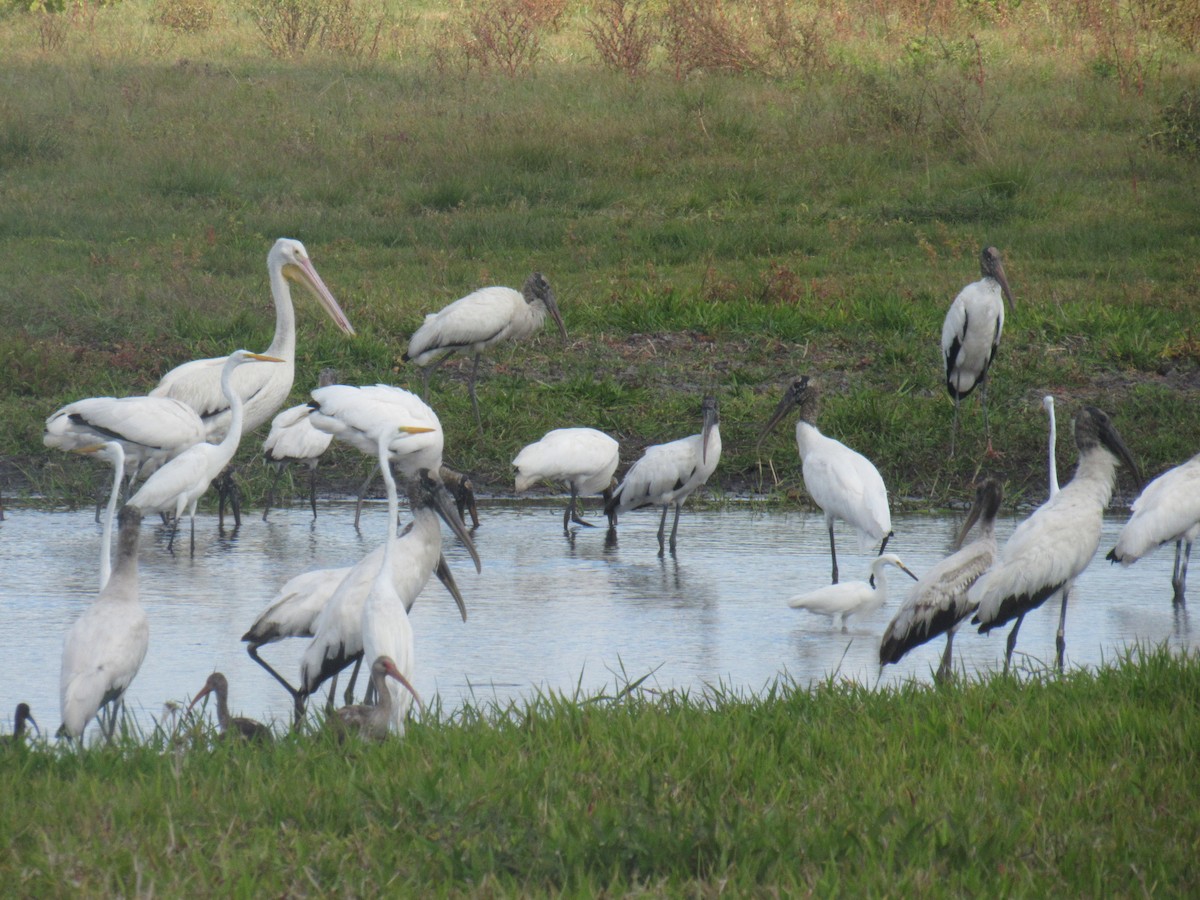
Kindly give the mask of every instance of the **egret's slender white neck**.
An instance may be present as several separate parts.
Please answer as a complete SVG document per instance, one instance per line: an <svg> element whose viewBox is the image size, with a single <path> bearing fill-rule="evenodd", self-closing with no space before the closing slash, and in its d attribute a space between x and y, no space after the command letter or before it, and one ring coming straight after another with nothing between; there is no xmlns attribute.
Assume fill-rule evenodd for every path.
<svg viewBox="0 0 1200 900"><path fill-rule="evenodd" d="M295 356L296 340L296 328L294 308L289 284L283 273L283 265L279 262L272 259L269 269L269 278L276 314L276 330L270 347L265 351L267 355L278 356L285 359L291 359Z"/></svg>
<svg viewBox="0 0 1200 900"><path fill-rule="evenodd" d="M232 383L233 373L238 366L227 361L222 370L221 381L222 392L230 405L230 418L227 432L218 446L232 458L237 449L242 434L244 419L244 404L242 398L233 388Z"/></svg>
<svg viewBox="0 0 1200 900"><path fill-rule="evenodd" d="M1049 496L1053 497L1059 489L1056 460L1056 423L1053 402L1048 402L1045 406L1049 416L1048 466Z"/></svg>
<svg viewBox="0 0 1200 900"><path fill-rule="evenodd" d="M393 434L384 429L378 439L378 449L380 469L384 479L387 498L388 520L387 536L384 549L382 571L390 573L392 546L397 536L398 502L398 497L396 485L390 462L390 441Z"/></svg>
<svg viewBox="0 0 1200 900"><path fill-rule="evenodd" d="M111 552L113 526L115 519L117 503L124 478L124 466L125 458L123 449L120 444L114 442L114 457L113 461L114 471L113 483L106 510L102 531L100 565L99 569L100 589L103 590L109 580L112 571Z"/></svg>

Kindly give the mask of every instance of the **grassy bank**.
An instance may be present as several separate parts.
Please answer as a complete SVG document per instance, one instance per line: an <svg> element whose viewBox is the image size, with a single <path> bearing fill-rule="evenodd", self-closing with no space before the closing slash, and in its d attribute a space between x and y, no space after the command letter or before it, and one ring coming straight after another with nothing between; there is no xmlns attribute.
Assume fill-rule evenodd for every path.
<svg viewBox="0 0 1200 900"><path fill-rule="evenodd" d="M0 868L10 891L21 894L306 895L310 894L511 895L532 893L694 895L816 892L820 895L1192 895L1199 886L1194 748L1200 737L1200 661L1151 650L1094 673L989 679L935 690L918 685L881 693L830 682L812 691L782 684L759 702L731 695L546 698L523 710L463 710L450 722L414 724L405 739L370 747L299 735L265 748L225 744L184 748L155 741L79 754L40 748L3 754Z"/></svg>
<svg viewBox="0 0 1200 900"><path fill-rule="evenodd" d="M755 453L755 439L786 381L804 371L827 382L822 428L874 458L898 501L933 505L964 498L985 460L977 400L965 404L963 453L945 459L952 407L942 388L938 341L942 316L959 287L978 277L977 251L986 242L1001 247L1017 301L993 372L992 421L1001 458L986 461L1016 501L1044 493L1042 394L1054 391L1065 417L1086 401L1108 410L1151 475L1200 449L1200 342L1195 338L1200 162L1187 137L1186 103L1200 64L1171 34L1135 28L1096 31L1056 3L984 6L927 21L906 5L883 17L875 4L806 4L822 46L819 63L785 72L674 71L662 48L640 78L603 67L587 38L587 10L569 7L534 65L510 77L470 62L442 28L457 15L438 4L393 10L376 53L355 55L315 46L301 57L272 57L245 7L210 3L221 14L204 30L168 28L157 4L127 2L67 17L63 42L47 47L38 16L7 12L0 43L0 334L3 491L72 502L103 475L40 448L41 420L59 405L82 396L146 392L169 366L194 357L267 346L273 322L262 261L276 236L300 237L360 333L346 341L301 297L297 401L330 364L350 383L420 384L399 358L423 314L488 282L518 286L531 269L544 271L557 292L571 339L565 348L549 331L532 344L493 355L479 389L487 436L474 434L461 368L449 364L435 376L431 400L447 429L447 461L472 472L484 489L508 490L515 451L553 426L588 423L619 436L627 462L647 444L694 432L702 392L721 397L725 450L715 489L800 488L794 445L784 428ZM351 485L360 471L356 454L339 453L326 474ZM241 451L252 494L265 488L251 437ZM1075 454L1061 445L1060 466L1069 470Z"/></svg>

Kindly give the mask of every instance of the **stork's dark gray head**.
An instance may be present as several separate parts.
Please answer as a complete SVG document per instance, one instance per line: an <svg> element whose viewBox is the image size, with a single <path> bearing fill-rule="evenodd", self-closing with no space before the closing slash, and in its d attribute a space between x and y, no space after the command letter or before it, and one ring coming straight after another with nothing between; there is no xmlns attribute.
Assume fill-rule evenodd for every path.
<svg viewBox="0 0 1200 900"><path fill-rule="evenodd" d="M1076 444L1081 456L1101 446L1112 454L1117 460L1126 464L1132 472L1139 487L1143 484L1140 470L1129 449L1106 413L1092 405L1081 408L1074 421L1074 431Z"/></svg>
<svg viewBox="0 0 1200 900"><path fill-rule="evenodd" d="M758 440L759 446L768 433L794 408L799 408L801 419L811 423L815 421L819 394L815 385L807 375L800 375L789 385Z"/></svg>
<svg viewBox="0 0 1200 900"><path fill-rule="evenodd" d="M481 570L481 562L470 535L459 513L454 499L438 475L427 469L422 469L406 480L406 490L412 510L432 509L446 522L470 554L478 572Z"/></svg>
<svg viewBox="0 0 1200 900"><path fill-rule="evenodd" d="M540 272L534 272L527 278L521 293L528 304L540 304L548 312L555 322L564 341L568 338L563 321L557 305L555 294L549 284Z"/></svg>
<svg viewBox="0 0 1200 900"><path fill-rule="evenodd" d="M999 250L993 246L988 246L981 251L981 273L983 277L993 279L1000 285L1003 296L1009 305L1010 309L1015 309L1015 304L1005 274L1001 257Z"/></svg>
<svg viewBox="0 0 1200 900"><path fill-rule="evenodd" d="M998 514L1002 501L1003 493L1001 485L994 479L989 477L979 484L976 490L976 496L967 519L964 523L957 536L954 545L956 549L961 547L969 531L977 522L992 523Z"/></svg>

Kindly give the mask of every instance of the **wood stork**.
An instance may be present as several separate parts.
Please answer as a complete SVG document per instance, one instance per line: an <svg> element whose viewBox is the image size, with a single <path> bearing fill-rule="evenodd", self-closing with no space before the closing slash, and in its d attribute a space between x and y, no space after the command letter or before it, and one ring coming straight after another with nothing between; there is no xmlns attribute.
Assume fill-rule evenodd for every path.
<svg viewBox="0 0 1200 900"><path fill-rule="evenodd" d="M87 398L65 405L46 419L43 440L45 446L69 451L116 440L121 446L124 455L123 474L131 484L149 475L159 466L189 447L206 440L206 428L198 413L185 403L168 397L133 396Z"/></svg>
<svg viewBox="0 0 1200 900"><path fill-rule="evenodd" d="M515 489L519 494L540 481L565 482L570 490L570 499L563 518L564 533L568 535L570 522L591 528L592 523L585 521L577 511L578 497L602 493L606 507L613 496L614 474L619 462L619 443L612 437L597 429L582 427L553 429L536 442L525 446L511 463L516 468Z"/></svg>
<svg viewBox="0 0 1200 900"><path fill-rule="evenodd" d="M189 712L202 699L214 692L217 698L217 717L220 734L224 737L234 737L259 742L269 742L274 738L269 727L253 719L231 716L228 707L228 682L224 674L215 671L208 678L204 686L192 700L187 709Z"/></svg>
<svg viewBox="0 0 1200 900"><path fill-rule="evenodd" d="M880 666L898 662L910 650L946 633L946 647L934 680L945 681L952 672L952 643L958 624L975 610L967 599L968 588L991 566L997 551L995 522L1002 500L1002 489L996 481L988 478L978 486L972 507L954 543L956 551L926 572L911 589L905 601L886 629L879 650ZM964 546L963 541L977 522L979 527L975 540Z"/></svg>
<svg viewBox="0 0 1200 900"><path fill-rule="evenodd" d="M629 469L605 506L611 529L615 529L617 518L625 512L649 506L662 506L662 515L658 532L659 557L664 555L664 531L668 509L674 505L675 511L669 542L670 553L676 553L676 537L681 507L688 497L706 483L718 464L721 452L718 405L714 397L706 396L702 403L702 428L701 433L664 444L650 446Z"/></svg>
<svg viewBox="0 0 1200 900"><path fill-rule="evenodd" d="M60 676L60 693L62 724L59 734L80 739L88 723L103 708L107 709L108 724L103 729L108 741L112 740L124 694L136 675L145 656L149 641L148 621L139 597L138 572L138 541L142 515L137 508L125 505L118 514L118 543L115 566L107 583L96 599L68 630L64 642Z"/></svg>
<svg viewBox="0 0 1200 900"><path fill-rule="evenodd" d="M982 278L964 287L954 300L944 320L941 341L946 387L954 403L954 414L950 455L954 456L960 401L980 386L988 454L992 453L987 408L987 375L998 348L1003 328L1006 300L1011 310L1015 306L1006 278L1000 254L994 246L982 249L980 260Z"/></svg>
<svg viewBox="0 0 1200 900"><path fill-rule="evenodd" d="M822 511L829 536L832 564L832 584L838 583L838 568L833 523L840 518L857 532L860 550L880 541L879 553L883 553L892 534L887 492L882 478L875 466L866 458L837 440L822 434L815 424L819 406L819 389L808 376L801 376L790 385L760 436L758 444L794 408L798 408L800 417L796 427L796 438L805 486L812 499Z"/></svg>
<svg viewBox="0 0 1200 900"><path fill-rule="evenodd" d="M353 732L363 739L381 740L387 737L393 716L393 702L392 695L387 686L387 678L393 678L406 688L420 707L421 701L412 685L389 657L380 655L372 664L370 678L374 696L379 699L375 705L358 704L340 708L325 721L341 733Z"/></svg>
<svg viewBox="0 0 1200 900"><path fill-rule="evenodd" d="M0 736L0 747L9 747L24 743L27 722L33 725L40 735L40 728L32 715L29 703L19 702L15 711L13 731L11 735Z"/></svg>
<svg viewBox="0 0 1200 900"><path fill-rule="evenodd" d="M278 364L284 361L275 357L238 350L225 359L221 369L221 384L230 404L231 417L223 438L216 444L202 442L187 449L155 471L129 500L127 504L143 512L166 512L174 514L175 520L168 547L171 551L180 519L186 508L191 522L191 551L194 555L194 519L198 499L229 463L236 452L243 431L244 402L231 383L235 372L246 363Z"/></svg>
<svg viewBox="0 0 1200 900"><path fill-rule="evenodd" d="M356 332L317 272L303 244L293 239L279 238L267 256L270 287L276 312L276 325L274 339L263 355L283 360L283 364L247 365L238 370L232 384L245 405L243 431L252 431L270 419L288 398L293 385L296 348L296 322L289 284L298 283L311 292L339 329L349 336ZM216 442L225 436L231 424L232 416L228 395L221 386L221 377L226 357L189 361L167 372L151 392L151 396L176 398L193 408L204 420L209 441ZM222 489L221 512L227 495L232 498L235 523L240 524L240 513L231 482Z"/></svg>
<svg viewBox="0 0 1200 900"><path fill-rule="evenodd" d="M840 621L842 632L847 631L846 620L850 615L866 615L881 607L887 600L887 586L883 571L889 565L898 568L916 581L917 577L895 553L885 553L875 557L870 566L870 581L858 581L835 583L792 597L787 601L790 607Z"/></svg>
<svg viewBox="0 0 1200 900"><path fill-rule="evenodd" d="M1089 564L1099 544L1103 513L1114 489L1118 464L1124 461L1140 484L1140 474L1131 454L1109 417L1095 406L1082 408L1074 420L1075 440L1080 459L1074 476L1058 493L1021 522L999 552L993 565L968 591L968 601L978 606L972 621L983 634L1041 605L1058 590L1063 594L1056 643L1056 665L1061 672L1064 663L1066 610L1072 585ZM1010 662L1016 636L1014 629L1006 643L1006 668Z"/></svg>
<svg viewBox="0 0 1200 900"><path fill-rule="evenodd" d="M1132 505L1132 514L1119 534L1116 544L1106 558L1126 566L1151 553L1160 545L1174 541L1175 557L1172 577L1173 603L1177 606L1185 603L1187 569L1193 544L1200 535L1200 453L1187 461L1163 473L1148 483Z"/></svg>
<svg viewBox="0 0 1200 900"><path fill-rule="evenodd" d="M274 499L274 491L281 474L288 465L294 462L304 465L309 472L310 504L314 520L317 516L316 495L316 472L320 457L328 448L333 439L333 435L315 428L309 421L311 406L306 402L281 411L273 418L268 436L263 445L265 460L274 470L262 518L266 521ZM319 373L318 387L332 385L337 379L337 372L329 367Z"/></svg>
<svg viewBox="0 0 1200 900"><path fill-rule="evenodd" d="M473 482L469 475L457 471L443 464L438 469L440 478L454 498L459 516L465 521L470 516L472 530L479 528L480 522ZM359 489L355 508L354 527L359 531L361 514L367 493L375 476L380 471L377 461Z"/></svg>
<svg viewBox="0 0 1200 900"><path fill-rule="evenodd" d="M553 290L540 272L534 272L526 280L521 291L499 286L485 287L453 302L436 313L428 314L423 323L412 336L402 360L412 362L422 369L423 393L428 396L428 378L432 372L456 352L474 355L468 385L469 393L477 424L482 429L475 388L480 358L485 350L499 343L527 339L541 328L547 313L555 321L565 343L567 335Z"/></svg>
<svg viewBox="0 0 1200 900"><path fill-rule="evenodd" d="M76 453L95 456L107 460L113 465L114 473L113 481L103 520L99 569L99 588L103 589L111 574L111 548L113 528L116 516L116 509L124 476L125 458L123 447L119 441L110 441L102 443L86 445L75 449Z"/></svg>

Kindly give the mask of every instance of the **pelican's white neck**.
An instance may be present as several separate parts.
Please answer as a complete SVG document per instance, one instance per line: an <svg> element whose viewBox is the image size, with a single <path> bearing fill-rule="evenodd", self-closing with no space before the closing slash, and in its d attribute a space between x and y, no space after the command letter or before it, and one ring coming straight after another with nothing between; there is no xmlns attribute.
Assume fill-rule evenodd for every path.
<svg viewBox="0 0 1200 900"><path fill-rule="evenodd" d="M276 327L274 337L269 348L265 351L267 355L277 356L289 360L294 358L296 345L296 326L294 308L289 283L283 273L283 263L273 257L269 266L269 280L276 313Z"/></svg>

